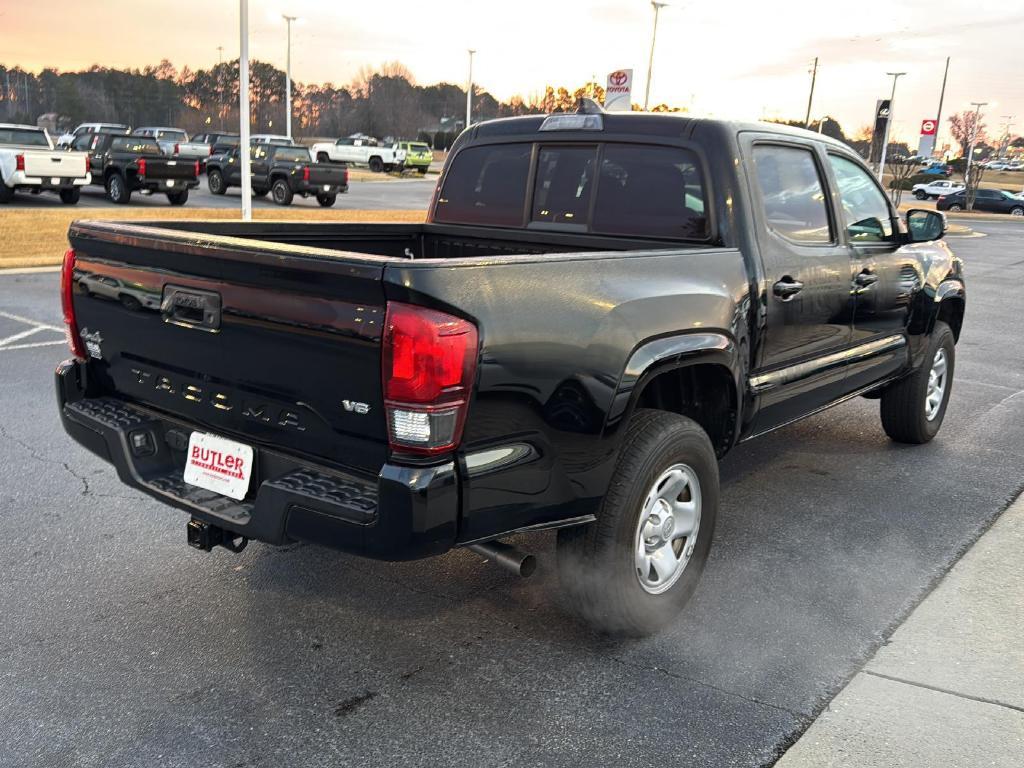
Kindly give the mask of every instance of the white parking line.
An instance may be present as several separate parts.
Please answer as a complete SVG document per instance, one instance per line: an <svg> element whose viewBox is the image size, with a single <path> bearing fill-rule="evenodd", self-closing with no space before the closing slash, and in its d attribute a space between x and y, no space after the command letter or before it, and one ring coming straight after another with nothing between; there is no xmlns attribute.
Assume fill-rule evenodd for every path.
<svg viewBox="0 0 1024 768"><path fill-rule="evenodd" d="M0 311L0 317L31 326L26 329L15 333L0 340L0 352L56 345L65 343L64 339L40 342L14 343L44 331L51 332L63 333L64 329L51 325L39 322L11 313Z"/></svg>
<svg viewBox="0 0 1024 768"><path fill-rule="evenodd" d="M42 329L52 330L58 332L63 333L64 329L56 326L50 325L26 318L22 316L11 313L0 311L0 316L14 321L22 323Z"/></svg>
<svg viewBox="0 0 1024 768"><path fill-rule="evenodd" d="M49 346L66 344L65 340L61 339L52 341L31 343L8 346L0 346L0 352Z"/></svg>

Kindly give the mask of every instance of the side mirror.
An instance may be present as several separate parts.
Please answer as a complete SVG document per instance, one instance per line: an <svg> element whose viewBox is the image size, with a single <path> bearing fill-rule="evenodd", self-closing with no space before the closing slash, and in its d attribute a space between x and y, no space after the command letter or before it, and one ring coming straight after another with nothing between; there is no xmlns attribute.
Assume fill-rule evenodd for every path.
<svg viewBox="0 0 1024 768"><path fill-rule="evenodd" d="M947 223L945 214L937 211L925 209L911 209L905 214L910 242L926 242L941 239L947 231Z"/></svg>

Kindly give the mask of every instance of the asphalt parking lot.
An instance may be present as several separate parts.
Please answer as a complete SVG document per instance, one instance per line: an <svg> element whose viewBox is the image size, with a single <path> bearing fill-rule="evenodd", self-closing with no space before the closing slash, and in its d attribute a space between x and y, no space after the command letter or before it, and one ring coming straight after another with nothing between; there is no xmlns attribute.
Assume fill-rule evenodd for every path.
<svg viewBox="0 0 1024 768"><path fill-rule="evenodd" d="M364 210L421 210L426 208L437 181L436 175L423 178L417 176L377 181L352 180L347 193L338 196L334 208ZM198 188L191 190L186 208L240 208L241 190L233 187L223 196L209 194L204 174ZM16 196L13 202L5 206L5 210L21 208L38 209L52 207L63 207L56 194L21 194ZM102 187L98 185L88 185L83 190L77 207L122 209L107 199ZM129 206L150 206L171 208L164 194L145 195L136 192L132 196ZM267 196L261 197L253 196L253 208L281 209ZM315 198L296 196L291 205L300 207L320 208Z"/></svg>
<svg viewBox="0 0 1024 768"><path fill-rule="evenodd" d="M856 400L736 449L722 465L722 509L708 570L684 617L666 633L643 641L615 641L593 635L560 612L549 534L522 538L520 545L541 551L541 572L521 581L461 550L431 561L386 565L300 544L278 549L254 543L240 555L196 552L185 545L185 515L120 486L112 469L64 437L50 383L54 365L63 357L57 273L0 275L0 617L0 766L474 766L769 766L1016 493L1024 480L1024 316L1021 312L1024 223L985 221L972 225L982 236L949 239L967 265L968 307L948 416L938 439L923 447L896 446L883 436L875 401Z"/></svg>

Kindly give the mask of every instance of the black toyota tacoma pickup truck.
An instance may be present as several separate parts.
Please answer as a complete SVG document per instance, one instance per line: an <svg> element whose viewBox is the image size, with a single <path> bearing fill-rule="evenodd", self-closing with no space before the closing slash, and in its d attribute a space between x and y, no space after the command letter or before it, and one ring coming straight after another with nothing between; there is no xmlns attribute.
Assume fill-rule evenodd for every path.
<svg viewBox="0 0 1024 768"><path fill-rule="evenodd" d="M63 271L64 309L74 356L55 372L60 413L69 435L115 466L123 482L190 514L189 542L200 548L303 540L382 560L421 558L466 545L502 563L527 564L503 538L518 532L557 528L559 570L571 606L601 629L640 635L671 622L693 591L708 556L719 503L718 459L739 443L856 396L880 399L881 426L894 441L923 444L937 435L950 394L966 299L961 264L944 242L944 215L918 209L902 220L867 167L846 145L800 129L652 114L606 114L587 106L578 113L481 122L462 134L450 154L424 224L169 222L146 224L75 222ZM93 274L123 281L162 297L157 310L77 291Z"/></svg>
<svg viewBox="0 0 1024 768"><path fill-rule="evenodd" d="M333 207L339 193L348 191L348 168L335 164L314 162L307 147L259 143L251 146L250 153L253 192L258 195L265 195L269 192L277 205L290 205L295 195L306 197L314 196L321 207ZM239 150L237 146L219 154L212 155L207 162L207 182L211 194L223 195L230 186L241 186L241 170L239 160Z"/></svg>
<svg viewBox="0 0 1024 768"><path fill-rule="evenodd" d="M183 205L187 202L190 189L198 186L199 164L197 160L178 160L165 156L155 139L105 132L83 134L74 140L71 149L88 152L93 184L103 185L111 202L127 205L134 191L140 191L144 194L165 193L171 205Z"/></svg>

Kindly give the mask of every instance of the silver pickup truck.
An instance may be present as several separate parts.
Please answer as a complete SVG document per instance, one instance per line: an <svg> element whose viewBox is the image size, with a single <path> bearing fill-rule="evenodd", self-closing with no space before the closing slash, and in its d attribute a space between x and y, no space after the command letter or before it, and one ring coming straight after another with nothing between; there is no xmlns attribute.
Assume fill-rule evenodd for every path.
<svg viewBox="0 0 1024 768"><path fill-rule="evenodd" d="M191 142L186 132L180 129L160 127L140 127L133 130L131 135L155 139L165 155L188 160L198 160L203 165L209 155L209 145L199 142Z"/></svg>

